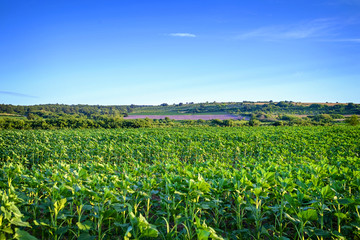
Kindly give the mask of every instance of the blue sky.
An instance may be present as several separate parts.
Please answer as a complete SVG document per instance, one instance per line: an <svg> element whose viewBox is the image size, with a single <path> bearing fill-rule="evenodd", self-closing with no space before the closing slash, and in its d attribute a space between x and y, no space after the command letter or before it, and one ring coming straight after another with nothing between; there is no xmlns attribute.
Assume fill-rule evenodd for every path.
<svg viewBox="0 0 360 240"><path fill-rule="evenodd" d="M49 103L117 105L130 104L152 104L188 102L286 100L309 102L349 102L360 103L360 0L292 0L267 0L261 1L239 0L173 0L169 1L133 0L70 0L39 1L33 0L0 0L0 103L20 105L45 104Z"/></svg>

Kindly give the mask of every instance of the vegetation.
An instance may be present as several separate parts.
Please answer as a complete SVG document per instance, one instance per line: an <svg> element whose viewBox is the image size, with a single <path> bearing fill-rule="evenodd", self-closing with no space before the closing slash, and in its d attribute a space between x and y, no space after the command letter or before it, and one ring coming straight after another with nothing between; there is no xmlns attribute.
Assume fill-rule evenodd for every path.
<svg viewBox="0 0 360 240"><path fill-rule="evenodd" d="M163 104L159 106L141 106L131 105L129 114L153 114L162 115L166 114L170 115L177 114L201 114L205 113L209 114L220 113L224 114L225 113L241 115L248 115L261 113L266 114L277 114L300 115L307 115L330 114L334 116L335 114L339 115L360 114L360 104L355 104L351 103L343 104L339 103L335 104L325 104L327 103L319 104L307 104L288 101L274 102L270 101L268 102L237 102L219 103L215 102L209 103L193 103L166 105Z"/></svg>
<svg viewBox="0 0 360 240"><path fill-rule="evenodd" d="M30 118L35 117L47 118L68 116L81 117L86 117L92 119L101 116L117 117L122 116L126 116L127 114L162 115L191 114L222 114L227 113L241 115L247 115L263 113L264 114L310 115L329 114L333 116L360 114L360 104L355 104L351 103L343 104L339 103L335 104L307 104L288 101L274 102L271 101L267 102L239 102L219 103L215 102L209 103L182 103L170 105L164 103L158 106L144 105L114 105L110 106L90 105L74 105L52 104L25 106L17 106L6 104L0 104L0 113L14 114Z"/></svg>
<svg viewBox="0 0 360 240"><path fill-rule="evenodd" d="M0 131L0 239L227 239L360 239L360 128L348 126L333 126L305 127L296 127L182 128L88 130L24 131L6 130Z"/></svg>
<svg viewBox="0 0 360 240"><path fill-rule="evenodd" d="M350 118L346 119L346 122L349 124L353 126L359 125L360 123L360 122L357 115L352 115Z"/></svg>

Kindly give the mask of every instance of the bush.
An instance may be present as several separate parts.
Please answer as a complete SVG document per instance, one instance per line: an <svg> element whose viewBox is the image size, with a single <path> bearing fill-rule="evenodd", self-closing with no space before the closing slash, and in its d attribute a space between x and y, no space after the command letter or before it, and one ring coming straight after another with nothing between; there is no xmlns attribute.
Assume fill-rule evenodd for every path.
<svg viewBox="0 0 360 240"><path fill-rule="evenodd" d="M360 122L357 115L352 115L352 116L348 118L345 120L347 124L348 123L350 125L355 126L359 124Z"/></svg>
<svg viewBox="0 0 360 240"><path fill-rule="evenodd" d="M249 122L249 125L252 126L259 126L260 125L260 121L256 119L252 118Z"/></svg>

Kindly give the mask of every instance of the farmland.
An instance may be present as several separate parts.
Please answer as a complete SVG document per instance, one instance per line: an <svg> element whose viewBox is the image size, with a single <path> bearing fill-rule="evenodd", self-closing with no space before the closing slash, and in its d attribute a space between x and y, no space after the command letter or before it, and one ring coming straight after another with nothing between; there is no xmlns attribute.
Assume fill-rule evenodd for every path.
<svg viewBox="0 0 360 240"><path fill-rule="evenodd" d="M0 239L247 239L360 239L360 128L347 126L291 127L222 127L121 129L45 130L4 130L0 132Z"/></svg>

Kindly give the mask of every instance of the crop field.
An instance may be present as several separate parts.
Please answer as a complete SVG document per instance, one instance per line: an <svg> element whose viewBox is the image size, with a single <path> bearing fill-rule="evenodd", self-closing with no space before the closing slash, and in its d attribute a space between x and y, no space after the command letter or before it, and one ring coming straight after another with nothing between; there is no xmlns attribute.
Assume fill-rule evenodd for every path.
<svg viewBox="0 0 360 240"><path fill-rule="evenodd" d="M0 131L0 239L156 239L360 239L360 128L347 126L317 127L227 127L143 129L24 131Z"/></svg>

